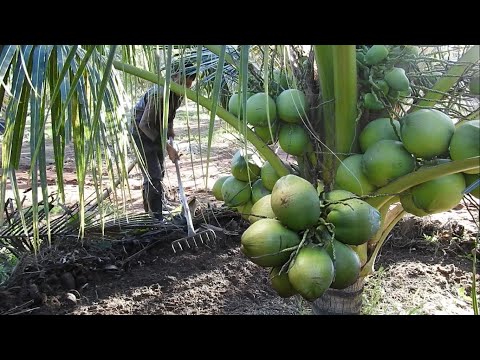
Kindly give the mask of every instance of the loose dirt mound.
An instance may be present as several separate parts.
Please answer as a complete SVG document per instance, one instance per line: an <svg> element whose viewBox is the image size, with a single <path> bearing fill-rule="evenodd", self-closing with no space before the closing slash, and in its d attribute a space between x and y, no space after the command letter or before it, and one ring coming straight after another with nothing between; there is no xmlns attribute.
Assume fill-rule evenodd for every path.
<svg viewBox="0 0 480 360"><path fill-rule="evenodd" d="M473 314L471 295L472 289L472 274L474 241L478 231L471 231L476 228L466 209L463 207L455 211L451 211L424 219L408 217L398 224L389 240L384 246L377 260L376 273L367 279L364 303L364 313L369 314ZM477 297L480 297L478 266L480 254L477 249Z"/></svg>

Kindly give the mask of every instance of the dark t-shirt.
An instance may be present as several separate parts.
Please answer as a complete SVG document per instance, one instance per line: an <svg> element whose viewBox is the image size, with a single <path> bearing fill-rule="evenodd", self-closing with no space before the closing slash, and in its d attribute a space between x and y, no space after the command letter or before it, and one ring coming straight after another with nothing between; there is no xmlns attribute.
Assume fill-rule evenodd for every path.
<svg viewBox="0 0 480 360"><path fill-rule="evenodd" d="M162 123L163 119L163 95L164 87L155 85L150 88L147 91L139 100L136 104L134 110L135 120L138 127L141 120L142 116L149 101L155 101L160 104L160 108L155 119L150 119L153 123L150 122L150 127L157 130L161 134ZM177 109L180 107L183 97L180 96L171 91L170 92L169 106L168 121L168 125L169 131L173 131L173 120L176 114ZM161 98L159 100L157 96Z"/></svg>

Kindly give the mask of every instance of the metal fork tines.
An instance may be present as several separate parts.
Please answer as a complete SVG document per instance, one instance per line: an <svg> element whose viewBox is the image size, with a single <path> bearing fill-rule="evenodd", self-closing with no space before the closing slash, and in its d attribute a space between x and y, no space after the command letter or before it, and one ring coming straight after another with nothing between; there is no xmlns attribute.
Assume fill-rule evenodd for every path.
<svg viewBox="0 0 480 360"><path fill-rule="evenodd" d="M184 248L188 248L190 249L193 247L198 249L197 239L203 246L209 247L209 244L212 243L214 244L216 240L216 234L213 230L209 229L192 236L187 236L176 240L171 243L172 248L174 253L178 251L184 251ZM193 246L192 247L191 242L193 242Z"/></svg>

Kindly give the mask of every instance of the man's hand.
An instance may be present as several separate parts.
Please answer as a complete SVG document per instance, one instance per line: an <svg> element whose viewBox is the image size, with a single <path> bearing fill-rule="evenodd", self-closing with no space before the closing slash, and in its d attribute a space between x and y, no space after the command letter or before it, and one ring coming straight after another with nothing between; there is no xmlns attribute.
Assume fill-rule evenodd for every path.
<svg viewBox="0 0 480 360"><path fill-rule="evenodd" d="M167 143L166 149L169 157L172 162L175 162L175 160L178 160L180 156L179 155L176 149L174 149L172 145L169 144L171 143Z"/></svg>

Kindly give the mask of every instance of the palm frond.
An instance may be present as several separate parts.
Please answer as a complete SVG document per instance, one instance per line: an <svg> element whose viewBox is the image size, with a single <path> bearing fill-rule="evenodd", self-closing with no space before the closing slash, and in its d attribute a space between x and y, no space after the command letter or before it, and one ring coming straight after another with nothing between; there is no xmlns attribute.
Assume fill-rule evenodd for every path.
<svg viewBox="0 0 480 360"><path fill-rule="evenodd" d="M58 45L12 45L2 47L0 58L0 77L6 80L1 86L2 92L10 88L11 97L7 99L7 105L5 113L5 134L2 144L2 166L3 170L0 185L0 213L4 211L6 190L8 179L14 193L18 192L15 175L20 165L20 160L25 130L29 130L29 137L31 159L30 170L32 185L32 198L33 214L38 213L38 200L41 196L44 203L48 196L45 147L46 133L52 138L58 187L61 198L64 199L63 176L63 166L65 158L65 147L73 137L80 205L83 210L85 175L89 168L99 170L102 174L101 164L105 163L111 181L115 181L115 174L125 175L127 153L129 146L128 117L113 111L120 104L124 103L124 92L118 72L112 69L112 64L115 54L115 47L111 48L96 46L87 47ZM112 142L107 133L106 128L123 140ZM47 226L50 218L47 210L46 215ZM95 184L101 187L101 177ZM34 228L34 233L38 234L38 229ZM97 151L105 147L106 151ZM33 247L38 248L37 241Z"/></svg>
<svg viewBox="0 0 480 360"><path fill-rule="evenodd" d="M207 161L206 182L206 186L208 186L208 172L209 166L208 168L210 158L212 139L217 106L219 95L220 97L221 84L223 77L223 73L224 63L226 51L226 46L222 46L219 58L219 64L217 69L215 78L216 78L214 85L212 97L212 107L210 115L210 123L208 137Z"/></svg>

